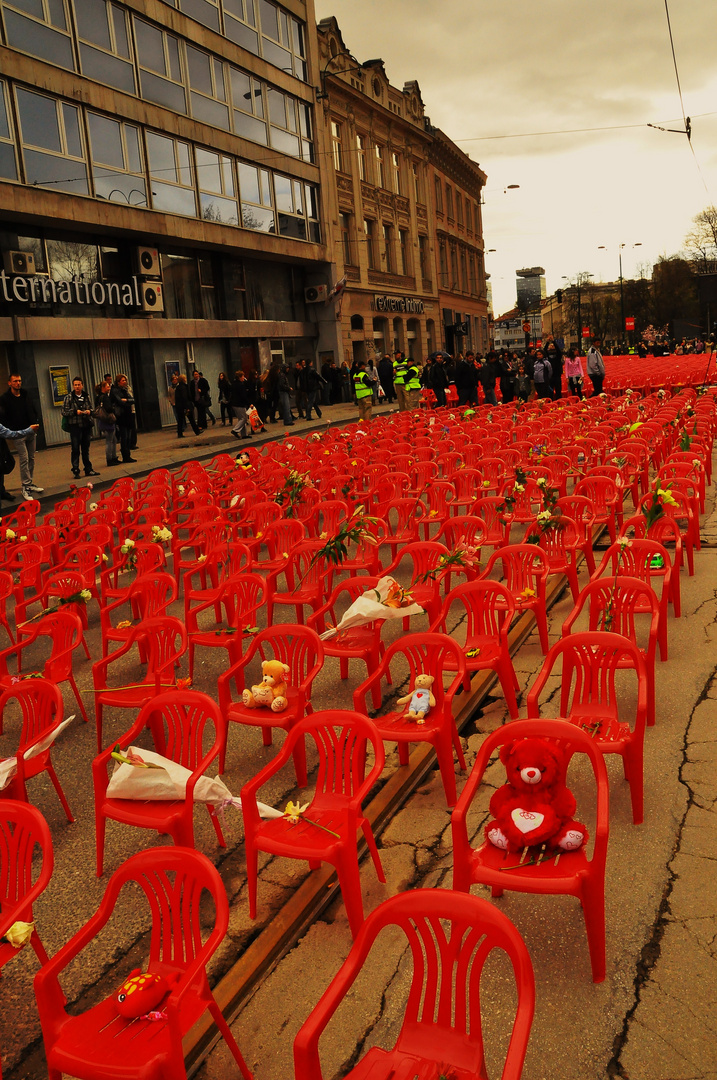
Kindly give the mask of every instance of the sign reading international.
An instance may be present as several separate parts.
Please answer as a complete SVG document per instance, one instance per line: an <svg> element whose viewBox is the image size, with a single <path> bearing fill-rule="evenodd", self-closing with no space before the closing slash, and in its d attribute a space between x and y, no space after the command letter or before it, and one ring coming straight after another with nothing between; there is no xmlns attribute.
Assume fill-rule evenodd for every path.
<svg viewBox="0 0 717 1080"><path fill-rule="evenodd" d="M137 276L133 276L131 284L127 282L85 282L76 275L70 280L57 281L45 276L8 275L5 270L0 270L0 293L5 302L17 301L21 303L97 305L102 306L109 304L118 306L142 308L141 285Z"/></svg>
<svg viewBox="0 0 717 1080"><path fill-rule="evenodd" d="M391 313L403 313L420 315L424 313L424 305L423 300L412 298L413 297L389 296L376 294L374 297L374 309L377 311Z"/></svg>

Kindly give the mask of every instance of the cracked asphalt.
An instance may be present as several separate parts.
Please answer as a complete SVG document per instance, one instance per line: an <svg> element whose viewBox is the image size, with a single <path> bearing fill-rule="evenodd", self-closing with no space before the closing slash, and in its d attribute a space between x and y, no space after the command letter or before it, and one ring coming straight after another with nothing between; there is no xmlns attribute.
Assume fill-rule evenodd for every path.
<svg viewBox="0 0 717 1080"><path fill-rule="evenodd" d="M607 974L604 984L592 984L582 912L572 897L535 897L507 892L496 902L518 926L530 950L536 977L536 1015L523 1074L524 1080L605 1080L717 1080L717 670L715 652L717 626L717 523L714 492L710 492L703 528L704 549L695 555L695 577L682 573L682 619L669 618L669 660L656 668L657 725L647 731L645 751L645 823L633 827L628 787L617 757L608 758L611 828L606 881ZM237 1016L232 1028L257 1080L289 1080L293 1076L292 1049L294 1036L346 956L351 943L343 907L339 898L274 969ZM402 934L384 934L321 1041L324 1078L341 1078L371 1045L393 1045L400 1029L410 978L410 961ZM379 845L388 885L378 884L369 861L362 864L362 890L367 911L400 890L452 886L450 814L445 807L441 782L436 771L383 832ZM514 1000L511 979L498 962L486 975L482 993L489 1077L500 1076ZM509 720L499 688L463 738L469 769L485 733ZM534 633L516 656L515 667L523 690L531 684L543 660ZM221 1080L238 1074L224 1044L219 1042L196 1075L203 1080ZM470 826L478 843L492 786L503 782L502 766L492 766L474 808ZM589 824L593 805L587 775L575 763L568 778L577 798L579 816ZM550 641L555 641L572 604L565 592L550 616ZM541 714L554 715L559 678L550 677ZM635 703L627 671L621 689L627 713ZM488 891L477 886L473 892L488 897ZM457 773L459 792L466 776ZM266 893L260 881L259 904Z"/></svg>

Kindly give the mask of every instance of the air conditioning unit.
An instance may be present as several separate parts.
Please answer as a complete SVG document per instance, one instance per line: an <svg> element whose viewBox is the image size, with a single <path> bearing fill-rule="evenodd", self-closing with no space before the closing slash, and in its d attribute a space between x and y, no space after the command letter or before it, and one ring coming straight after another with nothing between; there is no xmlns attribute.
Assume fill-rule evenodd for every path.
<svg viewBox="0 0 717 1080"><path fill-rule="evenodd" d="M141 286L142 311L147 312L158 313L164 310L163 294L162 284L153 282L144 282Z"/></svg>
<svg viewBox="0 0 717 1080"><path fill-rule="evenodd" d="M326 302L328 292L327 285L322 284L306 287L304 294L306 303L311 303Z"/></svg>
<svg viewBox="0 0 717 1080"><path fill-rule="evenodd" d="M161 277L161 269L158 249L149 247L138 247L136 251L135 259L138 275L144 277Z"/></svg>
<svg viewBox="0 0 717 1080"><path fill-rule="evenodd" d="M34 254L21 251L5 251L3 254L3 259L5 271L9 274L31 276L36 274Z"/></svg>

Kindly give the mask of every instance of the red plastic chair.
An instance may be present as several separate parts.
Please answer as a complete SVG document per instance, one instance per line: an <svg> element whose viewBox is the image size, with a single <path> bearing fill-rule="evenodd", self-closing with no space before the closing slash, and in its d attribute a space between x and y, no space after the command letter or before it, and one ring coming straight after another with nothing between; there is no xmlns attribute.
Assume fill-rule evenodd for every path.
<svg viewBox="0 0 717 1080"><path fill-rule="evenodd" d="M83 629L87 629L88 624L86 604L83 600L68 602L70 597L75 596L86 588L84 574L74 570L52 570L46 578L41 590L25 601L16 604L15 615L18 640L32 630L33 622L27 619L28 608L37 603L41 605L43 619L51 612L53 607L67 607L79 616ZM83 636L82 643L85 654L89 660L90 654ZM33 614L40 615L40 611Z"/></svg>
<svg viewBox="0 0 717 1080"><path fill-rule="evenodd" d="M557 662L562 660L560 715L571 724L587 732L598 749L604 754L619 754L623 761L624 775L630 786L633 820L634 825L643 823L643 752L648 703L648 680L642 653L632 641L614 632L592 631L568 635L557 642L551 649L527 696L527 710L529 719L540 716L539 698ZM636 672L638 691L637 705L633 725L620 718L625 713L619 706L616 679L617 669L628 667Z"/></svg>
<svg viewBox="0 0 717 1080"><path fill-rule="evenodd" d="M269 525L264 529L260 547L255 548L252 568L258 573L272 573L283 570L291 553L296 546L307 539L307 532L303 522L294 518L281 518ZM261 558L261 547L266 547L266 558Z"/></svg>
<svg viewBox="0 0 717 1080"><path fill-rule="evenodd" d="M175 845L194 848L194 791L197 783L226 746L226 722L213 699L202 693L190 690L171 690L159 694L144 705L132 727L93 761L96 833L97 877L102 876L106 820L111 820L172 835ZM145 729L149 727L156 752L190 771L184 799L175 801L135 800L107 797L108 767L112 763L111 755L116 745L125 750L141 738ZM226 846L215 808L207 802L207 808L221 848Z"/></svg>
<svg viewBox="0 0 717 1080"><path fill-rule="evenodd" d="M462 603L465 609L465 634L464 651L466 672L464 682L466 692L470 691L470 675L478 670L491 669L495 671L501 683L511 717L517 719L518 713L515 691L519 686L510 654L508 642L508 631L515 612L515 603L508 589L496 581L482 580L465 583L456 587L446 596L439 616L431 626L431 632L447 633L447 619L453 603Z"/></svg>
<svg viewBox="0 0 717 1080"><path fill-rule="evenodd" d="M349 675L349 660L358 659L364 662L369 673L378 666L385 650L381 637L382 619L371 623L342 630L334 637L323 641L324 655L338 658L340 662L340 678L345 681ZM352 577L339 584L332 592L326 603L307 620L307 626L316 630L318 625L322 627L328 615L330 628L339 624L341 617L341 612L367 591L376 588L379 579L375 577ZM379 708L381 699L380 691L377 687L374 697L374 707Z"/></svg>
<svg viewBox="0 0 717 1080"><path fill-rule="evenodd" d="M340 499L323 500L316 505L313 515L307 523L307 530L310 537L325 540L335 535L348 519L350 514L348 503Z"/></svg>
<svg viewBox="0 0 717 1080"><path fill-rule="evenodd" d="M695 518L687 498L683 492L675 490L671 494L676 505L663 503L664 517L671 518L677 523L684 548L686 553L689 577L694 575L694 551L696 547L699 551L699 520ZM647 512L652 504L652 493L649 493L641 499L640 508L643 513Z"/></svg>
<svg viewBox="0 0 717 1080"><path fill-rule="evenodd" d="M580 590L578 580L576 556L580 546L580 535L576 522L566 514L561 514L557 519L557 527L543 529L540 522L536 520L528 528L528 535L534 534L538 536L538 545L545 554L548 562L548 575L563 575L567 577L571 590L573 600L576 601Z"/></svg>
<svg viewBox="0 0 717 1080"><path fill-rule="evenodd" d="M181 620L165 616L148 620L133 629L127 642L107 657L95 663L92 670L95 693L95 705L98 752L102 752L102 729L104 708L139 709L159 693L175 686L175 667L188 648L186 630ZM144 676L129 676L134 680L128 684L125 677L120 686L114 688L107 685L110 666L120 661L120 669L125 670L125 657L136 645L140 660L144 656L146 663Z"/></svg>
<svg viewBox="0 0 717 1080"><path fill-rule="evenodd" d="M638 514L624 521L620 536L626 536L630 538L646 538L657 541L670 552L670 545L674 545L674 556L672 560L672 572L670 577L671 587L671 600L675 617L681 617L681 597L680 572L684 562L682 537L678 522L672 517L664 515L652 523L647 531L645 527L646 521L644 515Z"/></svg>
<svg viewBox="0 0 717 1080"><path fill-rule="evenodd" d="M589 573L594 574L596 567L593 546L593 528L595 520L595 513L590 500L584 496L573 494L559 498L556 503L556 508L570 517L574 522L578 531L578 550L582 551Z"/></svg>
<svg viewBox="0 0 717 1080"><path fill-rule="evenodd" d="M56 791L69 822L75 821L53 766L51 758L51 746L32 757L25 756L34 747L53 734L64 719L62 694L56 685L44 679L31 678L20 682L0 694L0 731L4 725L5 709L14 703L20 710L22 717L22 725L15 755L17 771L7 787L0 793L0 797L28 801L26 782L43 773L47 773Z"/></svg>
<svg viewBox="0 0 717 1080"><path fill-rule="evenodd" d="M518 997L508 1048L501 1076L503 1080L520 1080L535 1008L534 976L529 953L517 929L507 917L486 900L444 889L417 889L389 898L368 916L344 964L302 1026L294 1042L295 1080L323 1080L318 1040L360 974L381 932L388 927L400 927L409 945L413 961L404 1019L395 1046L388 1051L374 1045L347 1075L344 1080L383 1080L420 1077L435 1078L443 1073L455 1080L476 1080L487 1076L482 1031L480 985L485 963L495 947L507 955L511 965ZM383 952L387 944L382 938L379 947Z"/></svg>
<svg viewBox="0 0 717 1080"><path fill-rule="evenodd" d="M437 757L448 805L453 806L456 800L455 771L453 757L454 748L461 769L465 770L466 766L462 748L452 713L452 701L465 679L466 664L463 649L451 638L444 634L421 633L407 635L392 644L386 651L381 663L371 676L356 689L353 696L354 710L368 716L366 697L370 691L373 699L383 677L392 682L390 666L398 657L408 668L408 685L413 688L417 674L426 674L435 677L431 689L436 701L421 725L406 716L407 706L375 717L374 722L384 741L396 742L398 746L399 765L408 765L410 743L427 742L433 745ZM444 672L451 675L455 673L448 687L444 689L443 678Z"/></svg>
<svg viewBox="0 0 717 1080"><path fill-rule="evenodd" d="M536 894L564 894L576 896L581 902L585 919L594 983L605 979L605 919L604 882L609 828L609 794L607 774L602 752L585 732L563 720L518 720L505 725L489 735L481 746L473 768L452 816L454 863L454 888L468 893L473 883L490 886L494 897L500 897L505 889ZM589 859L584 847L572 852L561 852L558 865L553 858L534 865L518 865L518 856L499 849L486 840L476 849L472 848L469 838L467 816L492 757L500 747L515 740L535 737L559 741L567 761L578 752L587 756L594 775L597 795L592 855Z"/></svg>
<svg viewBox="0 0 717 1080"><path fill-rule="evenodd" d="M429 617L429 623L436 620L441 604L439 589L442 577L442 571L436 573L435 579L420 580L425 574L437 571L442 557L449 555L449 550L442 544L432 541L417 541L401 547L397 552L391 564L385 571L386 575L394 576L405 559L409 560L410 568L410 591L416 603L423 607ZM403 628L406 632L409 627L409 617L403 620ZM455 567L454 572L459 572L461 568Z"/></svg>
<svg viewBox="0 0 717 1080"><path fill-rule="evenodd" d="M659 624L659 602L651 586L635 578L621 576L616 579L604 578L589 582L582 591L575 606L563 624L562 633L564 637L571 634L578 618L587 605L589 618L588 628L591 632L603 630L615 633L627 638L639 649L644 661L647 681L647 726L655 724L655 663ZM622 657L618 666L630 666L629 658Z"/></svg>
<svg viewBox="0 0 717 1080"><path fill-rule="evenodd" d="M0 623L5 629L13 645L15 641L11 628L7 613L7 601L13 594L13 581L12 574L5 571L0 571Z"/></svg>
<svg viewBox="0 0 717 1080"><path fill-rule="evenodd" d="M174 577L167 573L155 572L138 576L122 597L100 609L100 625L102 641L102 656L107 657L109 642L126 642L132 634L133 626L121 626L121 622L133 622L138 625L148 619L166 616L168 607L177 599L177 585ZM125 618L117 619L118 614L123 614ZM125 606L129 606L129 611L122 611Z"/></svg>
<svg viewBox="0 0 717 1080"><path fill-rule="evenodd" d="M639 579L652 587L658 599L660 613L658 635L658 641L661 659L666 662L668 655L667 616L667 604L672 592L671 580L672 572L670 557L666 549L659 542L649 539L636 537L623 546L623 542L613 543L606 551L601 562L591 580L598 580L604 577L626 576ZM653 578L660 578L663 586L659 592L655 587ZM655 560L659 560L662 565L657 567L652 565Z"/></svg>
<svg viewBox="0 0 717 1080"><path fill-rule="evenodd" d="M622 501L622 489L618 489L613 480L609 476L593 475L591 473L578 482L574 490L574 495L583 495L591 501L595 514L596 522L607 527L612 543L616 541L618 530L621 526L623 518Z"/></svg>
<svg viewBox="0 0 717 1080"><path fill-rule="evenodd" d="M313 711L310 699L312 684L323 664L324 658L323 644L315 630L300 625L282 624L264 630L257 634L246 653L227 671L218 677L218 698L221 711L226 720L262 728L263 746L272 745L272 728L279 728L288 731L300 720ZM269 707L255 708L244 705L242 695L244 688L249 689L252 683L246 681L247 667L256 657L256 679L260 680L259 661L275 659L288 666L287 687L288 704L285 710L275 713ZM296 744L294 756L298 784L301 788L307 784L306 760L302 740ZM221 753L219 771L222 775L225 770L225 753ZM231 688L232 680L239 695L239 701L233 701Z"/></svg>
<svg viewBox="0 0 717 1080"><path fill-rule="evenodd" d="M480 580L488 579L500 561L501 578L514 600L516 611L533 610L539 634L541 649L545 655L549 651L548 639L546 585L549 569L547 558L539 546L532 544L519 544L500 548L491 555Z"/></svg>
<svg viewBox="0 0 717 1080"><path fill-rule="evenodd" d="M79 615L68 606L58 611L45 615L38 621L23 630L23 637L14 645L0 652L0 689L4 690L11 686L15 677L8 668L8 659L14 655L17 659L17 675L20 674L22 654L27 649L31 648L39 639L47 637L51 642L51 653L42 666L42 674L44 678L57 685L65 681L69 683L74 694L84 721L88 723L88 716L73 674L73 651L83 644L83 629Z"/></svg>
<svg viewBox="0 0 717 1080"><path fill-rule="evenodd" d="M54 862L52 842L49 827L39 810L27 803L7 799L0 802L0 970L21 951L2 940L14 922L34 923L32 905L49 884L52 875ZM42 964L47 964L48 958L35 926L28 941Z"/></svg>
<svg viewBox="0 0 717 1080"><path fill-rule="evenodd" d="M423 535L426 540L431 538L430 534L431 526L437 524L441 527L450 518L452 501L455 497L455 490L452 484L444 480L435 479L426 490L427 508L425 515L420 523L420 527L423 531Z"/></svg>
<svg viewBox="0 0 717 1080"><path fill-rule="evenodd" d="M485 523L486 529L485 545L495 549L509 544L511 527L513 518L511 513L507 508L504 497L486 496L477 500L473 505L472 516L480 517Z"/></svg>
<svg viewBox="0 0 717 1080"><path fill-rule="evenodd" d="M399 548L419 540L419 525L429 515L425 505L417 498L400 498L391 500L387 504L377 507L375 512L382 520L386 528L385 536L381 539L381 544L389 546L392 560L396 557L396 553Z"/></svg>
<svg viewBox="0 0 717 1080"><path fill-rule="evenodd" d="M357 849L357 831L361 830L367 843L379 880L386 883L371 826L362 813L362 804L384 768L384 751L381 739L373 724L364 716L340 709L317 713L302 720L292 728L279 755L242 788L241 796L244 824L250 918L256 918L258 852L308 860L311 869L316 869L323 862L329 862L336 868L352 935L356 936L364 919ZM305 812L296 824L286 817L261 821L256 803L256 794L288 761L308 735L315 744L319 761L315 792ZM374 762L366 773L366 753L370 744ZM326 829L339 834L333 837Z"/></svg>
<svg viewBox="0 0 717 1080"><path fill-rule="evenodd" d="M303 606L309 606L314 613L322 606L330 588L327 578L330 572L330 567L325 558L313 559L324 544L322 540L309 540L301 542L292 549L283 567L267 576L267 624L271 626L274 621L274 605L295 607L296 622L300 624L304 622ZM278 582L283 573L286 585L286 591L278 591Z"/></svg>
<svg viewBox="0 0 717 1080"><path fill-rule="evenodd" d="M2 570L12 573L16 582L13 591L17 603L22 603L25 599L25 590L30 589L35 593L41 588L43 553L43 547L40 543L26 542L15 542L5 548Z"/></svg>
<svg viewBox="0 0 717 1080"><path fill-rule="evenodd" d="M182 1039L207 1010L218 1027L245 1080L251 1080L251 1074L210 989L205 968L227 934L229 915L226 893L219 874L206 857L189 848L162 847L145 851L127 860L111 877L99 908L76 935L43 967L34 980L50 1080L60 1080L63 1073L87 1080L176 1080L186 1077ZM160 1007L167 1020L130 1020L117 1013L116 993L78 1016L69 1016L58 976L95 938L110 920L123 886L129 886L133 899L138 891L145 897L151 921L148 971L163 975L173 985ZM213 924L206 940L207 912L213 910ZM140 905L138 918L145 918L145 909Z"/></svg>
<svg viewBox="0 0 717 1080"><path fill-rule="evenodd" d="M117 546L112 553L110 566L100 573L100 587L101 605L111 600L126 596L133 580L146 574L163 571L166 566L166 555L160 543L137 541L129 554L123 554L121 550L122 545Z"/></svg>
<svg viewBox="0 0 717 1080"><path fill-rule="evenodd" d="M462 468L454 472L449 479L455 490L455 497L452 501L451 508L454 515L461 515L472 514L475 503L484 492L482 485L483 476L476 468ZM485 494L490 495L490 488L485 488Z"/></svg>
<svg viewBox="0 0 717 1080"><path fill-rule="evenodd" d="M189 658L189 677L193 678L195 649L199 647L206 648L227 648L229 661L232 665L241 655L242 643L248 628L253 625L256 614L266 602L266 583L258 574L240 574L228 578L211 598L188 610L185 619L188 636ZM204 618L200 629L200 616L211 607L220 615L215 620L213 627L207 626ZM223 609L224 621L220 618Z"/></svg>

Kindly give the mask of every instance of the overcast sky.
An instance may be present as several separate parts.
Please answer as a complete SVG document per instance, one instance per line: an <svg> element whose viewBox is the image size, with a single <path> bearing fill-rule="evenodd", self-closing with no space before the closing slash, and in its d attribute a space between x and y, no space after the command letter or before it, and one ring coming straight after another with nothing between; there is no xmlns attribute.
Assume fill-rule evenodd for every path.
<svg viewBox="0 0 717 1080"><path fill-rule="evenodd" d="M487 172L483 226L488 270L491 275L496 315L515 304L515 269L535 265L545 266L549 294L579 271L592 272L596 281L618 278L618 245L623 242L623 275L632 276L661 256L679 253L693 216L707 205L717 204L717 0L668 0L685 113L692 118L692 153L686 136L647 128L648 123L682 129L682 112L672 57L664 0L465 0L315 0L317 18L336 16L347 47L361 61L381 56L393 86L417 78L429 117ZM634 125L618 130L512 138L485 137ZM504 191L507 184L520 184L519 190Z"/></svg>

